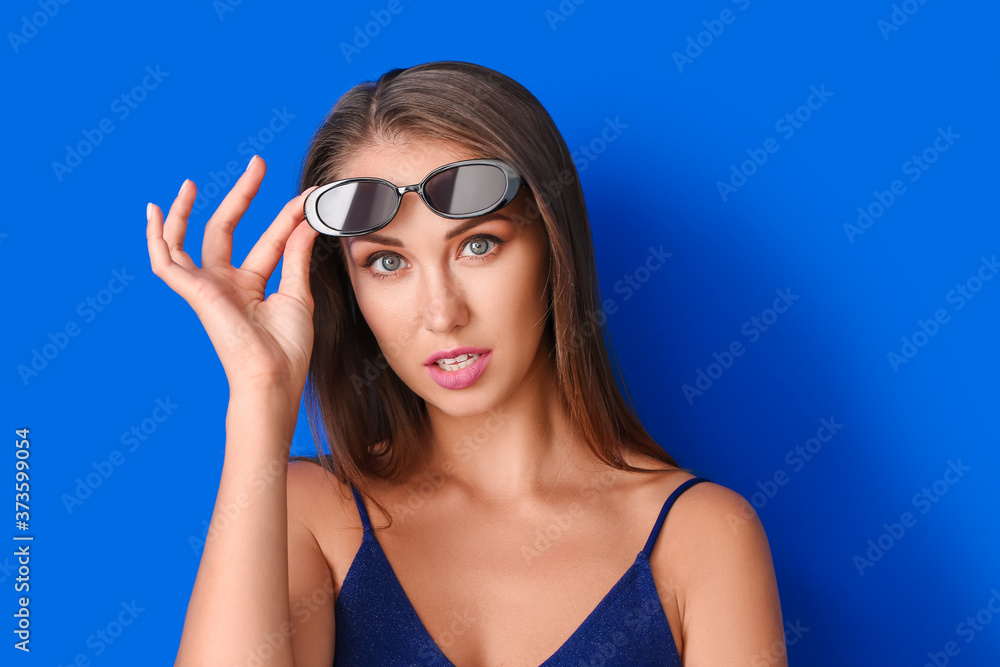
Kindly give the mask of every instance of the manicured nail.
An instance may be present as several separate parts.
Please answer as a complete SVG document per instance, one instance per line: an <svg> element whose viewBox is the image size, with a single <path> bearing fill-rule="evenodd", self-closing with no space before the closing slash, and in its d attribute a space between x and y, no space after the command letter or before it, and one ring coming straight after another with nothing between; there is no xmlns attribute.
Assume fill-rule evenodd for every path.
<svg viewBox="0 0 1000 667"><path fill-rule="evenodd" d="M147 216L147 220L148 222L151 217L152 211L152 204L151 202L147 204L146 214Z"/></svg>
<svg viewBox="0 0 1000 667"><path fill-rule="evenodd" d="M257 155L254 155L249 162L245 170L245 171L249 170L250 166L252 166L257 158Z"/></svg>
<svg viewBox="0 0 1000 667"><path fill-rule="evenodd" d="M185 179L182 183L178 192L177 196L181 196L180 195L184 190L189 179Z"/></svg>

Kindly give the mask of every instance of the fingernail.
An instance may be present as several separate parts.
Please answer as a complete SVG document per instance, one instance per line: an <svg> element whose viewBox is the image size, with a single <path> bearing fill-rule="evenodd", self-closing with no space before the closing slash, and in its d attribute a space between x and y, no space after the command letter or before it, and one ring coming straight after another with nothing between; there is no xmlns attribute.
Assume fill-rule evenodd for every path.
<svg viewBox="0 0 1000 667"><path fill-rule="evenodd" d="M245 170L245 171L249 170L250 166L252 166L257 158L257 155L254 155L249 162Z"/></svg>
<svg viewBox="0 0 1000 667"><path fill-rule="evenodd" d="M188 181L188 179L185 179L182 183L178 192L178 197L182 193L185 188Z"/></svg>
<svg viewBox="0 0 1000 667"><path fill-rule="evenodd" d="M146 212L147 220L148 222L151 217L152 209L152 203L150 202L151 203L147 203L147 207Z"/></svg>

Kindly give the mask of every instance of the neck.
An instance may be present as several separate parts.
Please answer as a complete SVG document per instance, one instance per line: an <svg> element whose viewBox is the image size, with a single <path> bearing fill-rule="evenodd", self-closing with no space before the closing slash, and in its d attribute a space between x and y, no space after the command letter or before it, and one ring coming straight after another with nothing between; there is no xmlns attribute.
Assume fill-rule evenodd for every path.
<svg viewBox="0 0 1000 667"><path fill-rule="evenodd" d="M469 417L455 417L427 404L431 436L429 455L419 474L421 478L431 475L461 489L469 496L498 502L535 495L546 495L562 477L564 482L569 471L596 461L586 444L573 429L558 389L553 362L545 351L545 346L540 346L540 352L525 383L503 401L483 414Z"/></svg>

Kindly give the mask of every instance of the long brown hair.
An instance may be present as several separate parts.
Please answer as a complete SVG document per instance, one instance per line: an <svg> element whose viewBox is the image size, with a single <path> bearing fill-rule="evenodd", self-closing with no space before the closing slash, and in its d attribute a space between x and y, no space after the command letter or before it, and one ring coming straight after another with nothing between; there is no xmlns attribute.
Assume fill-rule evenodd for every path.
<svg viewBox="0 0 1000 667"><path fill-rule="evenodd" d="M376 81L358 84L341 97L315 134L299 176L300 191L345 177L341 167L363 148L400 138L447 142L460 145L479 156L504 160L516 168L529 192L525 216L518 216L516 224L544 224L550 253L549 281L551 300L547 326L554 348L558 387L569 416L598 458L613 468L637 472L655 471L628 465L623 456L626 450L642 453L675 467L679 466L645 430L618 389L606 347L607 332L600 299L590 227L580 180L565 141L541 103L519 83L489 68L462 62L435 62L387 72ZM338 239L321 235L314 244L310 286L315 303L314 318L315 339L306 388L307 415L320 456L292 458L314 460L370 498L365 473L392 479L420 459L428 443L428 424L425 403L389 369L373 334L353 303L353 292ZM325 433L331 454L322 452ZM390 523L392 517L373 499Z"/></svg>

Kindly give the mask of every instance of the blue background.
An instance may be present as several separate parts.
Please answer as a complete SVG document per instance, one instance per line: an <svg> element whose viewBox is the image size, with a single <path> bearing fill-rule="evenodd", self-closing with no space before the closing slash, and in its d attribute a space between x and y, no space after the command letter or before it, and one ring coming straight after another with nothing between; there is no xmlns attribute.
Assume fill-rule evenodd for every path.
<svg viewBox="0 0 1000 667"><path fill-rule="evenodd" d="M31 656L12 649L14 541L0 555L3 664L68 665L81 653L95 665L172 664L200 557L196 544L212 512L222 461L228 384L207 336L187 304L150 272L145 236L147 200L167 209L184 177L193 179L202 191L235 160L240 171L255 151L269 164L261 191L237 231L233 259L241 259L287 200L311 135L333 103L349 87L389 69L434 60L469 60L504 71L536 94L580 157L604 297L616 301L607 321L631 395L648 430L683 464L740 493L755 505L770 538L793 665L923 665L955 641L951 665L997 665L1000 619L983 610L999 588L997 334L1000 279L976 283L979 269L1000 250L995 201L998 150L994 3L908 2L895 17L891 2L794 3L789 0L699 0L685 3L507 2L501 6L402 0L402 10L353 54L342 49L388 2L308 3L55 3L15 0L2 10L5 157L0 249L7 287L3 428L31 428ZM898 179L905 188L865 230L851 232L857 216ZM68 173L54 167L104 120L114 126ZM947 319L903 364L890 361L940 308ZM117 449L120 465L76 504L65 499ZM953 140L914 181L905 164L933 146L940 129ZM134 600L138 616L111 645L94 640ZM220 195L190 219L187 247L197 261L204 226ZM0 467L11 512L15 448L7 444ZM717 183L730 180L732 168L754 172L723 198ZM126 116L119 98L144 82L149 88ZM778 289L797 297L783 314L769 313ZM294 451L315 451L302 414ZM813 441L822 419L842 425L828 442ZM724 367L710 365L737 341L744 351ZM659 247L672 256L651 273L644 262ZM163 422L151 421L158 400L177 406ZM149 431L133 445L121 437L144 420ZM116 271L132 276L118 294L106 290ZM35 375L21 373L47 348L50 357ZM288 120L277 133L265 134L276 109ZM746 163L772 138L766 163ZM892 526L906 511L913 516L903 536ZM613 142L600 139L608 121L619 123ZM775 124L799 113L794 134ZM262 141L260 150L240 148L251 134ZM960 625L979 612L982 626ZM105 299L99 313L86 299ZM73 322L77 336L58 336ZM812 446L808 461L794 451Z"/></svg>

